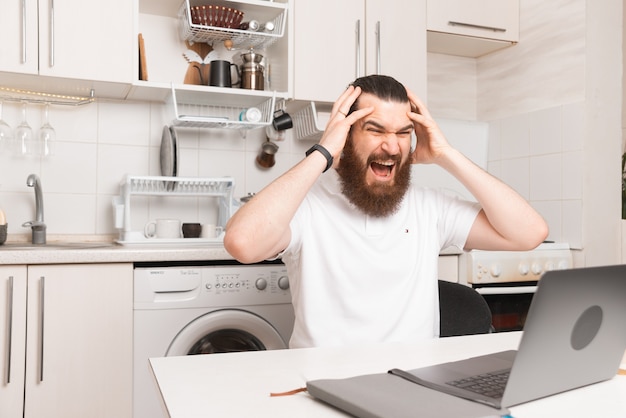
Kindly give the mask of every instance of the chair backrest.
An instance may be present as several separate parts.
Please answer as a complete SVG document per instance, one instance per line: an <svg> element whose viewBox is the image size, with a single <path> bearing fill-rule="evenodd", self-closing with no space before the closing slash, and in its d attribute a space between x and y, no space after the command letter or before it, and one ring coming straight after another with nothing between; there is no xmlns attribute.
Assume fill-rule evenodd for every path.
<svg viewBox="0 0 626 418"><path fill-rule="evenodd" d="M484 298L475 290L470 287L461 284L439 280L440 329L440 336L442 337L488 333L492 331L492 316L488 305Z"/></svg>

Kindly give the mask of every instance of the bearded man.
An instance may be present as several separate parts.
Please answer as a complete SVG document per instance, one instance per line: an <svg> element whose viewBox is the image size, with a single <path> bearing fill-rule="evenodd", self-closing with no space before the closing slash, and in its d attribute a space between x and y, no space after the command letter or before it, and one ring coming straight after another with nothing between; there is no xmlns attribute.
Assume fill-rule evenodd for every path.
<svg viewBox="0 0 626 418"><path fill-rule="evenodd" d="M245 264L280 257L287 267L296 319L290 343L291 348L421 340L437 337L439 332L438 279L438 255L442 249L453 246L463 249L506 250L529 250L541 243L547 235L548 228L542 217L515 191L474 164L449 144L422 102L399 82L389 76L373 75L357 79L333 105L329 122L319 143L307 151L304 159L257 194L234 214L227 224L224 245L232 256ZM464 201L434 190L413 186L410 181L411 164L439 164L456 177L474 196L478 202ZM413 132L417 140L412 150Z"/></svg>

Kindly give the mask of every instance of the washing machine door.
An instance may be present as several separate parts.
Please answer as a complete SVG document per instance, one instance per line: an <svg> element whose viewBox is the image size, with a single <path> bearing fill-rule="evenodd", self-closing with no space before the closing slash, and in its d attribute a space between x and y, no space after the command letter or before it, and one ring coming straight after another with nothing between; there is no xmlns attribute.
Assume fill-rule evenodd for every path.
<svg viewBox="0 0 626 418"><path fill-rule="evenodd" d="M176 336L166 352L166 356L178 356L198 354L207 354L231 352L282 349L287 348L287 345L278 332L271 324L257 315L248 311L233 309L225 309L208 313L195 319L184 327Z"/></svg>

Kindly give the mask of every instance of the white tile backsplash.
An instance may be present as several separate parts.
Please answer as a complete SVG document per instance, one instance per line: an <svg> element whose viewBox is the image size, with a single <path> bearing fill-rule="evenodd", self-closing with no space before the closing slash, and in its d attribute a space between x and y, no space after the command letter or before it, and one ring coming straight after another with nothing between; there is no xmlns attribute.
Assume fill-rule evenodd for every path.
<svg viewBox="0 0 626 418"><path fill-rule="evenodd" d="M524 157L522 158L504 159L500 160L500 174L499 178L519 193L523 197L528 200L530 195L529 174L529 157Z"/></svg>
<svg viewBox="0 0 626 418"><path fill-rule="evenodd" d="M564 200L571 199L575 199L579 200L583 198L583 178L584 172L583 159L583 155L582 151L562 152L562 197Z"/></svg>
<svg viewBox="0 0 626 418"><path fill-rule="evenodd" d="M505 118L501 120L500 134L501 136L501 157L504 159L526 157L530 156L530 118L528 114L522 114Z"/></svg>
<svg viewBox="0 0 626 418"><path fill-rule="evenodd" d="M572 248L580 248L582 241L582 219L575 216L582 216L583 178L584 169L583 164L582 139L585 127L585 119L582 113L585 103L573 103L496 120L489 122L489 172L506 182L531 203L544 217L548 221L550 229L549 239L560 242L568 242Z"/></svg>
<svg viewBox="0 0 626 418"><path fill-rule="evenodd" d="M112 200L120 191L120 182L128 175L160 175L160 145L163 128L171 117L163 103L123 102L108 100L98 100L91 104L80 106L51 106L50 121L57 131L57 153L49 158L15 156L6 150L0 153L0 209L4 210L8 217L10 239L30 239L30 230L21 227L22 223L34 218L34 190L26 186L27 175L35 172L41 179L44 196L44 212L49 235L96 235L117 236L113 221ZM179 176L212 177L232 176L235 180L235 198L256 192L304 156L304 151L313 144L305 140L294 144L289 130L276 156L276 166L270 169L262 170L255 165L255 158L266 136L262 129L248 132L244 135L234 130L176 128L179 157ZM147 221L159 217L179 217L184 220L215 223L217 215L215 199L151 198L132 197L132 230L140 230ZM18 104L4 103L3 118L13 127L22 120ZM35 129L41 124L42 105L28 105L28 120Z"/></svg>
<svg viewBox="0 0 626 418"><path fill-rule="evenodd" d="M533 156L529 160L530 164L529 168L530 180L530 201L560 200L562 195L562 184L561 153L553 153L553 154Z"/></svg>
<svg viewBox="0 0 626 418"><path fill-rule="evenodd" d="M583 216L583 208L582 199L574 199L570 200L562 200L562 216L561 220L562 230L562 234L560 238L560 241L569 243L571 248L576 248L578 249L583 248L583 234L581 224L581 220Z"/></svg>
<svg viewBox="0 0 626 418"><path fill-rule="evenodd" d="M561 152L561 138L562 134L561 123L561 107L555 107L532 112L530 115L530 128L529 132L530 136L530 148L534 154L542 154L557 153Z"/></svg>
<svg viewBox="0 0 626 418"><path fill-rule="evenodd" d="M585 135L586 123L585 102L578 102L576 103L566 104L562 106L562 149L564 152L569 151L581 151L583 148L583 142Z"/></svg>

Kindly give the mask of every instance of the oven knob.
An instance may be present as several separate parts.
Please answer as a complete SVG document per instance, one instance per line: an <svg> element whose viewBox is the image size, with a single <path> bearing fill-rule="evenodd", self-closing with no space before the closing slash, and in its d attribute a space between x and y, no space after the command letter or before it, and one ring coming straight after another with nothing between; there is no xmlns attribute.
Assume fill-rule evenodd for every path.
<svg viewBox="0 0 626 418"><path fill-rule="evenodd" d="M265 290L267 286L267 283L266 279L262 278L258 278L255 283L255 287L259 290Z"/></svg>
<svg viewBox="0 0 626 418"><path fill-rule="evenodd" d="M554 263L552 261L548 261L547 263L546 261L545 269L546 271L550 271L555 269Z"/></svg>
<svg viewBox="0 0 626 418"><path fill-rule="evenodd" d="M531 269L533 274L538 275L542 273L542 269L541 265L537 263L533 263Z"/></svg>
<svg viewBox="0 0 626 418"><path fill-rule="evenodd" d="M529 273L530 270L528 264L524 263L520 263L518 271L519 271L520 275L525 276Z"/></svg>
<svg viewBox="0 0 626 418"><path fill-rule="evenodd" d="M567 269L569 268L569 264L567 260L560 260L558 264L558 269L562 270Z"/></svg>
<svg viewBox="0 0 626 418"><path fill-rule="evenodd" d="M281 276L278 281L278 285L280 289L285 290L289 289L289 284L288 277L286 276Z"/></svg>
<svg viewBox="0 0 626 418"><path fill-rule="evenodd" d="M498 277L502 274L502 270L500 266L501 265L495 264L491 266L490 273L492 277Z"/></svg>

